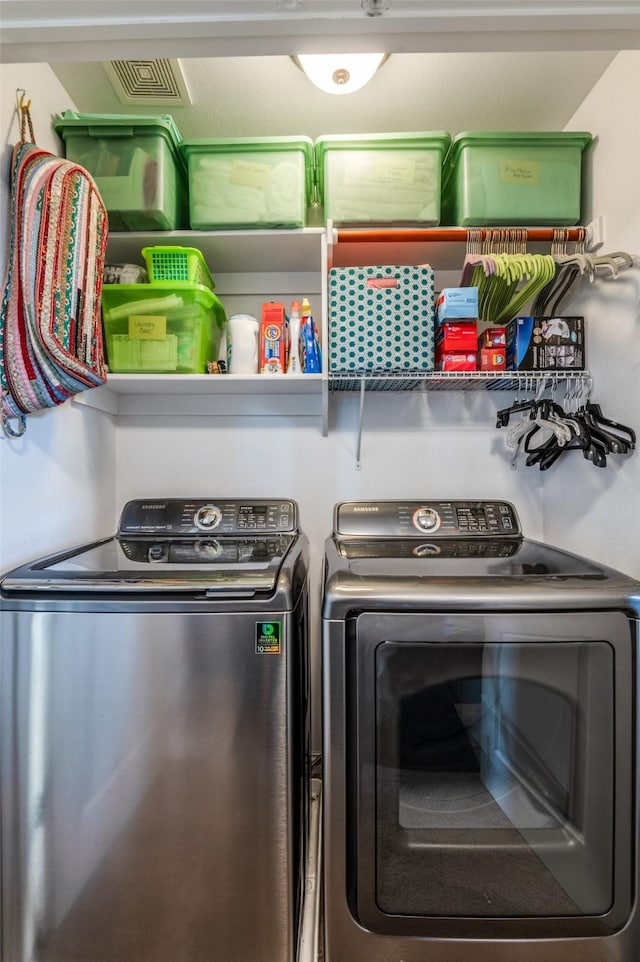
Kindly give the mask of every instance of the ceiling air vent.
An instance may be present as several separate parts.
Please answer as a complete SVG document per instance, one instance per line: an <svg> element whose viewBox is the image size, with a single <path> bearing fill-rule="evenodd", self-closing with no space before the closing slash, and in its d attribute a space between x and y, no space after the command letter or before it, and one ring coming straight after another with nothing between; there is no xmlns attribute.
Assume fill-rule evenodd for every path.
<svg viewBox="0 0 640 962"><path fill-rule="evenodd" d="M185 106L190 106L192 101L179 60L159 59L152 60L117 60L103 63L104 68L121 102L125 104L139 104Z"/></svg>

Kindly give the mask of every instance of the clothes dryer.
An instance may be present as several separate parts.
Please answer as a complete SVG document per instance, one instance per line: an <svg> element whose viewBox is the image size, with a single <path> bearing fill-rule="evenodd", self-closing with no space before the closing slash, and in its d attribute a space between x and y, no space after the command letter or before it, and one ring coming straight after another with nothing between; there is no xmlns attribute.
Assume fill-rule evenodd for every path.
<svg viewBox="0 0 640 962"><path fill-rule="evenodd" d="M638 667L640 583L603 565L525 538L514 506L504 501L377 501L343 503L336 506L333 535L326 541L323 612L323 667L325 936L327 962L601 962L605 959L634 962L640 957L640 920L638 914Z"/></svg>

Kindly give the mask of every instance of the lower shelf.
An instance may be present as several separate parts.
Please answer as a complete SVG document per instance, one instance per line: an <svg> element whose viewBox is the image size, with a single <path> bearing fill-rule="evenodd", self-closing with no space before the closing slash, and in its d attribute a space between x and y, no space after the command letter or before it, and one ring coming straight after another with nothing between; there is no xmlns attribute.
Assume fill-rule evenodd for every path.
<svg viewBox="0 0 640 962"><path fill-rule="evenodd" d="M455 391L533 391L559 383L588 381L589 376L587 371L556 371L516 372L368 372L329 373L329 391L336 392L359 391L384 391L393 392L450 390Z"/></svg>

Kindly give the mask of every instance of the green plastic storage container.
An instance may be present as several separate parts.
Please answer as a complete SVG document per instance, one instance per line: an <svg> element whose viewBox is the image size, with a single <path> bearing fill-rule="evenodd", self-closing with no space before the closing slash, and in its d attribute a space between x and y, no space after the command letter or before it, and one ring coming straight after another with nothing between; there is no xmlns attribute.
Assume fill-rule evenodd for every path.
<svg viewBox="0 0 640 962"><path fill-rule="evenodd" d="M315 141L315 156L318 199L323 206L325 218L340 226L355 226L360 224L433 226L441 222L441 172L443 159L452 139L447 132L356 135L324 135Z"/></svg>
<svg viewBox="0 0 640 962"><path fill-rule="evenodd" d="M569 226L579 223L581 215L582 158L593 137L588 132L465 132L456 136L445 159L443 178L443 219L445 223L458 226L534 226L538 225Z"/></svg>
<svg viewBox="0 0 640 962"><path fill-rule="evenodd" d="M115 231L172 230L187 227L187 178L184 163L179 152L181 136L171 116L145 116L82 114L66 110L54 126L64 141L67 158L85 167L94 178L108 212L110 230Z"/></svg>
<svg viewBox="0 0 640 962"><path fill-rule="evenodd" d="M187 164L189 181L189 218L191 228L199 230L270 228L299 228L305 225L307 208L313 199L313 143L308 137L281 136L250 139L204 139L184 141L180 150Z"/></svg>
<svg viewBox="0 0 640 962"><path fill-rule="evenodd" d="M206 361L217 360L220 339L226 320L224 308L218 299L208 287L187 282L176 282L172 287L162 284L104 285L102 292L102 311L108 367L111 373L130 373L199 374L206 373Z"/></svg>

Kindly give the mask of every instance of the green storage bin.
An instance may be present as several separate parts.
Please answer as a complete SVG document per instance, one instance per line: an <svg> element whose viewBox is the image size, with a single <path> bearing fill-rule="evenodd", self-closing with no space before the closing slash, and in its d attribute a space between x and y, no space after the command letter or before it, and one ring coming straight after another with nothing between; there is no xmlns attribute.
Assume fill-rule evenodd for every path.
<svg viewBox="0 0 640 962"><path fill-rule="evenodd" d="M313 143L308 137L282 137L184 140L180 150L187 164L189 183L189 218L191 228L199 230L271 228L299 228L305 225L307 208L312 201L313 185Z"/></svg>
<svg viewBox="0 0 640 962"><path fill-rule="evenodd" d="M176 230L187 226L187 178L184 162L179 152L181 137L171 116L147 116L80 114L73 111L64 111L54 127L65 142L66 158L85 167L94 178L108 212L110 230L115 231Z"/></svg>
<svg viewBox="0 0 640 962"><path fill-rule="evenodd" d="M338 226L377 225L409 225L432 226L439 224L441 216L441 172L443 159L452 139L447 132L428 133L402 133L352 136L340 135L319 137L315 142L316 173L319 202L323 205L325 218Z"/></svg>
<svg viewBox="0 0 640 962"><path fill-rule="evenodd" d="M593 137L588 132L465 132L456 136L445 159L443 178L443 218L445 223L458 226L570 226L579 223L581 215L582 158Z"/></svg>
<svg viewBox="0 0 640 962"><path fill-rule="evenodd" d="M220 339L226 320L224 308L218 299L208 287L187 282L176 283L171 288L164 284L103 285L102 293L102 311L108 367L111 373L128 373L199 374L206 373L206 361L217 360Z"/></svg>

